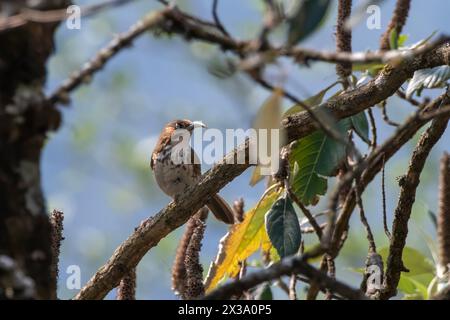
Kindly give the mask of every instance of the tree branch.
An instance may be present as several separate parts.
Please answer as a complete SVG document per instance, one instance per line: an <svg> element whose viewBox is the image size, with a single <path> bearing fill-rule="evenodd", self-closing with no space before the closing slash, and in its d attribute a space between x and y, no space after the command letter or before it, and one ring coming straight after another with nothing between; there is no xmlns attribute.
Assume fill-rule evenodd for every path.
<svg viewBox="0 0 450 320"><path fill-rule="evenodd" d="M18 14L8 17L0 19L0 32L22 26L29 22L42 23L46 23L59 22L65 19L69 16L67 8L51 10L41 10L26 8L22 8ZM108 0L101 3L88 5L81 7L81 16L85 17L93 15L103 11L103 10L123 5L135 0Z"/></svg>
<svg viewBox="0 0 450 320"><path fill-rule="evenodd" d="M230 35L222 23L218 15L218 11L217 13L218 7L218 0L213 0L212 12L213 18L218 29L226 36L230 36Z"/></svg>
<svg viewBox="0 0 450 320"><path fill-rule="evenodd" d="M101 267L82 290L76 295L75 299L101 299L113 288L118 285L119 281L130 269L134 268L146 253L153 247L157 245L159 241L171 232L182 225L207 202L211 194L215 194L222 188L249 167L249 164L239 164L229 165L226 163L236 163L237 154L241 152L247 153L248 149L248 142L234 150L226 156L223 163L215 166L202 176L198 184L190 187L177 200L172 202L153 217L148 219L143 223L132 233L130 237L119 246L105 265Z"/></svg>
<svg viewBox="0 0 450 320"><path fill-rule="evenodd" d="M337 119L341 119L362 111L386 99L394 94L407 79L411 78L414 72L419 69L429 68L444 64L450 64L450 46L444 45L432 51L414 58L413 60L395 67L387 66L382 70L378 76L366 84L353 90L345 92L334 99L331 99L323 103L318 107L324 112L328 112ZM283 127L287 130L288 137L290 141L300 138L303 134L303 130L308 131L313 129L307 126L299 126L299 124L309 123L313 125L309 115L303 112L285 118L282 122Z"/></svg>
<svg viewBox="0 0 450 320"><path fill-rule="evenodd" d="M450 273L450 155L446 152L441 159L439 191L439 204L438 221L437 226L439 255L438 256L439 263L442 270L443 276Z"/></svg>
<svg viewBox="0 0 450 320"><path fill-rule="evenodd" d="M392 17L388 27L384 34L382 35L380 43L380 50L390 50L390 37L392 30L396 29L398 35L400 35L408 17L410 6L410 0L397 0L396 6Z"/></svg>
<svg viewBox="0 0 450 320"><path fill-rule="evenodd" d="M151 13L129 28L130 29L113 40L92 59L84 65L82 69L73 73L62 85L51 94L49 100L53 103L67 103L69 93L91 77L96 72L102 69L107 62L121 50L127 47L139 36L149 29L159 27L169 33L174 33L182 35L188 40L193 39L199 40L217 45L224 50L232 51L240 56L244 56L246 52L251 52L254 46L252 41L238 41L225 34L213 23L206 22L195 18L175 7L168 6L163 10ZM408 51L369 52L365 53L334 52L318 51L300 48L270 47L261 53L262 57L266 54L293 57L299 61L316 60L334 63L352 63L385 62L394 61L397 65L402 61L412 59L417 56L433 50L440 45L447 42L448 38L442 37L438 40ZM259 81L264 87L271 88ZM264 59L259 63L265 63Z"/></svg>
<svg viewBox="0 0 450 320"><path fill-rule="evenodd" d="M339 0L338 5L338 13L336 31L336 46L337 52L352 52L352 30L345 27L345 23L351 14L352 0ZM345 63L340 63L336 65L336 70L337 74L344 84L346 89L349 85L348 77L352 74L352 64L347 62Z"/></svg>
<svg viewBox="0 0 450 320"><path fill-rule="evenodd" d="M89 80L94 73L102 69L110 59L123 49L129 47L132 41L149 29L155 27L163 21L165 11L157 11L149 14L130 27L129 30L117 36L104 48L97 53L91 60L84 64L81 70L75 72L66 80L50 95L49 100L53 104L58 102L65 103L69 103L69 92L75 89L82 84Z"/></svg>
<svg viewBox="0 0 450 320"><path fill-rule="evenodd" d="M397 128L396 132L381 145L375 149L365 161L367 161L366 167L361 176L359 188L361 195L368 185L381 170L384 164L405 144L412 138L421 127L427 123L426 119L421 112L417 112L403 123L404 124ZM347 231L350 218L355 207L356 201L355 191L353 187L353 190L349 192L336 223L332 243L332 247L330 250L330 254L335 257L338 255ZM436 114L435 110L441 106L443 100L446 96L445 93L425 106L423 110L428 114ZM447 108L447 117L450 113L450 109Z"/></svg>
<svg viewBox="0 0 450 320"><path fill-rule="evenodd" d="M401 179L399 183L401 188L397 207L395 211L395 216L392 229L392 236L389 249L389 255L387 259L387 267L385 277L384 286L381 296L382 299L387 299L395 295L401 272L405 270L402 260L403 249L406 243L406 239L408 232L408 224L415 199L416 191L420 181L420 176L428 156L432 148L439 140L445 131L448 121L448 116L444 116L434 120L431 125L422 135L414 150L407 173ZM442 102L447 104L450 100L448 98Z"/></svg>
<svg viewBox="0 0 450 320"><path fill-rule="evenodd" d="M307 259L303 256L297 257L293 256L284 259L268 268L247 275L240 279L224 285L216 289L204 297L204 299L212 300L227 299L234 295L239 295L243 292L252 288L263 282L270 281L287 275L296 274L304 276L310 280L316 282L321 289L326 289L347 299L354 299L361 300L366 298L360 290L354 289L343 283L330 277L325 273L318 270L307 263Z"/></svg>

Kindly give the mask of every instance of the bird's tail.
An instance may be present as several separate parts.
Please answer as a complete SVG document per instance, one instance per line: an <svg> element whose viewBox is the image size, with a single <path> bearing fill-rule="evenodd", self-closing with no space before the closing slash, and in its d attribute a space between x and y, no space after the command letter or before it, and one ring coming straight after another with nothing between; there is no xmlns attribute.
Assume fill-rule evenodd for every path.
<svg viewBox="0 0 450 320"><path fill-rule="evenodd" d="M233 224L234 222L234 217L232 209L230 207L223 198L216 194L217 195L212 196L211 198L206 205L218 220L228 224Z"/></svg>

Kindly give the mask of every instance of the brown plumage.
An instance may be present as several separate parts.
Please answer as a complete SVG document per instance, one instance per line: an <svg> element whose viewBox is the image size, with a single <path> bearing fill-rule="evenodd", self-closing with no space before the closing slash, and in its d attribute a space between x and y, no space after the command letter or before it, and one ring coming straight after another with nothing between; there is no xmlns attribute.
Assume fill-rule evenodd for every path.
<svg viewBox="0 0 450 320"><path fill-rule="evenodd" d="M190 186L195 184L199 181L201 174L201 166L195 153L188 144L193 129L204 125L200 123L187 120L175 120L168 123L162 131L151 157L151 167L158 185L166 194L173 198L181 194ZM228 205L218 194L211 196L207 203L208 207L218 220L231 224L234 222L232 209Z"/></svg>

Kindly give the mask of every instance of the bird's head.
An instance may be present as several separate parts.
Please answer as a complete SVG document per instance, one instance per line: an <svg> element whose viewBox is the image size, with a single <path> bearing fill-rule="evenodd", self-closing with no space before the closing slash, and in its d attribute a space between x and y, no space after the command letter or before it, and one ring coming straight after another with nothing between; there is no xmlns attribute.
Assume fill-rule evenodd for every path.
<svg viewBox="0 0 450 320"><path fill-rule="evenodd" d="M189 138L195 128L206 128L206 125L199 121L193 121L185 119L180 120L174 120L166 124L161 133L157 144L153 152L161 152L167 146L173 146L183 141L186 137Z"/></svg>
<svg viewBox="0 0 450 320"><path fill-rule="evenodd" d="M166 129L173 132L173 131L178 130L187 130L192 133L192 131L196 128L202 128L200 127L206 128L206 125L200 121L193 121L185 119L180 119L182 120L174 120L170 122L166 125Z"/></svg>

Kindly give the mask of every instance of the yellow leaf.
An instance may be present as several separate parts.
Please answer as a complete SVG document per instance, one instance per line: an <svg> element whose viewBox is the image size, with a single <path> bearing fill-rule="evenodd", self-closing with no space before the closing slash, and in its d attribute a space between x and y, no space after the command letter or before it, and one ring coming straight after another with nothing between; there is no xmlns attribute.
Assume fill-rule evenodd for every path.
<svg viewBox="0 0 450 320"><path fill-rule="evenodd" d="M219 250L215 260L211 265L205 281L205 287L208 292L215 288L220 281L226 277L233 277L237 275L240 269L239 262L243 261L262 247L266 250L269 246L270 242L265 229L265 215L272 205L282 192L282 189L271 192L264 196L254 208L247 212L243 222L233 225L230 230L221 240L219 246Z"/></svg>

